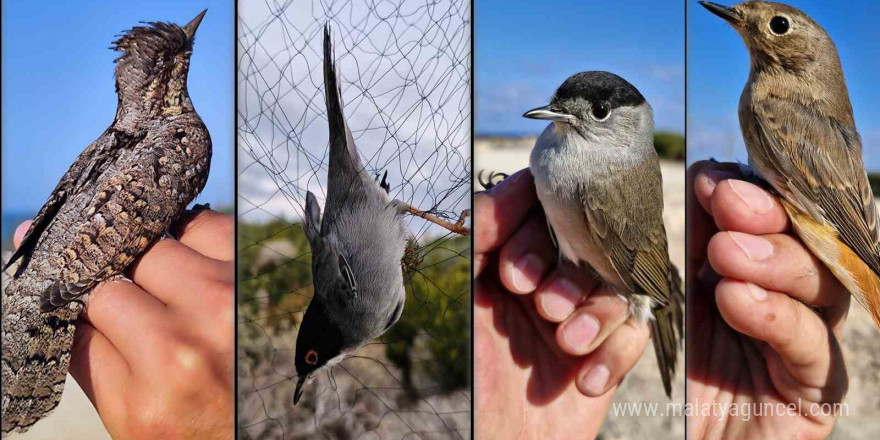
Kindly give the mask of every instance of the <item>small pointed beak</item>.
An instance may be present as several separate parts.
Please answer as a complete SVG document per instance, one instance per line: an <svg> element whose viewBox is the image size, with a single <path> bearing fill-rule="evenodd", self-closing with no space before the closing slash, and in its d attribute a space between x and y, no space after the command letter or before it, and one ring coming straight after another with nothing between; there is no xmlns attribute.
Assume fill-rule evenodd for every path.
<svg viewBox="0 0 880 440"><path fill-rule="evenodd" d="M732 8L711 2L705 1L699 1L698 3L714 14L720 17L729 23L736 25L740 24L742 21L742 15L737 11Z"/></svg>
<svg viewBox="0 0 880 440"><path fill-rule="evenodd" d="M298 378L295 389L294 399L293 401L295 406L297 404L303 394L305 382L308 376L307 375L303 375Z"/></svg>
<svg viewBox="0 0 880 440"><path fill-rule="evenodd" d="M568 114L562 113L551 108L551 104L546 106L537 108L528 111L522 116L526 118L544 120L548 120L556 122L570 122L574 117Z"/></svg>
<svg viewBox="0 0 880 440"><path fill-rule="evenodd" d="M199 26L207 11L207 9L205 9L188 23L183 27L183 29L190 40L192 40Z"/></svg>

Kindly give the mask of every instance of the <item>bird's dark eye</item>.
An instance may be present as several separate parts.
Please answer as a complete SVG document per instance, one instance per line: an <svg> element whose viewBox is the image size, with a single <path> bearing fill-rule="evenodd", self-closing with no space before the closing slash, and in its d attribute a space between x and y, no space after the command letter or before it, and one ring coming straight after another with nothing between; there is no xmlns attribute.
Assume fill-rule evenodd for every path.
<svg viewBox="0 0 880 440"><path fill-rule="evenodd" d="M318 355L316 351L315 350L312 350L308 351L305 357L305 362L309 365L315 365L318 361Z"/></svg>
<svg viewBox="0 0 880 440"><path fill-rule="evenodd" d="M601 121L607 118L609 113L609 108L604 104L599 104L592 107L591 112L592 116L597 120Z"/></svg>
<svg viewBox="0 0 880 440"><path fill-rule="evenodd" d="M788 19L784 17L780 16L775 16L770 20L769 26L772 32L777 35L783 35L789 31L790 25Z"/></svg>

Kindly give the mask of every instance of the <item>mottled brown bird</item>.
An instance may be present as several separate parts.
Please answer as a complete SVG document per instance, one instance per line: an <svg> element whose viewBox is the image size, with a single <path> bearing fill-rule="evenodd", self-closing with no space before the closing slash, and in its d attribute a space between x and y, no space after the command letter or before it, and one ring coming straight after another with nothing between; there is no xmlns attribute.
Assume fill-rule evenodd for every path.
<svg viewBox="0 0 880 440"><path fill-rule="evenodd" d="M46 201L4 270L18 263L3 293L2 346L2 432L24 431L51 411L59 402L67 372L76 320L92 287L120 274L162 234L206 185L211 157L211 140L187 93L187 77L195 33L205 14L205 10L185 26L157 22L127 30L111 47L123 54L118 58L115 77L118 105L115 119L108 129L80 154Z"/></svg>
<svg viewBox="0 0 880 440"><path fill-rule="evenodd" d="M834 43L823 28L800 10L784 4L754 1L727 7L707 2L699 3L728 22L742 36L751 56L751 72L739 103L739 117L751 165L756 173L771 185L781 197L796 232L810 250L821 260L849 291L871 314L876 324L880 327L880 237L875 204L863 162L861 140L857 131L843 73Z"/></svg>

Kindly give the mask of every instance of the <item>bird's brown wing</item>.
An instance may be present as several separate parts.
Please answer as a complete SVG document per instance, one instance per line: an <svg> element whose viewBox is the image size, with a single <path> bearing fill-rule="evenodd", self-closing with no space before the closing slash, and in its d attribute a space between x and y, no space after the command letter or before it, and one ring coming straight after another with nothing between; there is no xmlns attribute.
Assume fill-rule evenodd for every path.
<svg viewBox="0 0 880 440"><path fill-rule="evenodd" d="M662 219L662 188L660 172L656 161L649 160L634 168L623 172L612 173L601 179L593 179L582 195L586 216L594 242L600 245L616 272L631 291L646 294L659 305L666 306L669 301L667 240Z"/></svg>
<svg viewBox="0 0 880 440"><path fill-rule="evenodd" d="M116 134L108 130L101 137L86 148L77 158L56 186L45 203L41 208L22 240L21 244L12 255L4 267L4 271L17 260L23 259L16 272L20 275L26 267L30 257L40 237L68 199L70 197L80 191L83 185L94 181L97 177L113 159L115 150L121 146Z"/></svg>
<svg viewBox="0 0 880 440"><path fill-rule="evenodd" d="M663 203L661 174L655 158L632 169L613 173L603 179L596 179L583 194L586 216L594 242L599 244L610 260L611 265L633 293L648 295L653 301L652 338L658 365L666 394L671 397L673 379L675 375L678 349L683 332L683 310L684 298L677 270L669 261L666 234L662 218Z"/></svg>
<svg viewBox="0 0 880 440"><path fill-rule="evenodd" d="M841 241L858 255L876 274L880 274L880 256L878 252L880 237L875 204L861 155L861 141L855 128L821 115L810 109L791 102L770 98L754 104L753 121L757 136L751 143L760 143L758 150L750 149L753 163L757 161L764 170L776 175L777 179L767 179L781 192L788 202L812 216L817 221L837 229ZM742 121L745 130L750 122L748 114Z"/></svg>
<svg viewBox="0 0 880 440"><path fill-rule="evenodd" d="M73 239L54 259L61 277L44 292L41 308L51 310L67 303L87 292L98 283L119 274L139 256L155 240L160 237L187 204L177 200L171 195L184 192L182 179L163 176L158 154L146 147L139 146L144 152L99 184L92 199L84 210L83 223L78 226Z"/></svg>

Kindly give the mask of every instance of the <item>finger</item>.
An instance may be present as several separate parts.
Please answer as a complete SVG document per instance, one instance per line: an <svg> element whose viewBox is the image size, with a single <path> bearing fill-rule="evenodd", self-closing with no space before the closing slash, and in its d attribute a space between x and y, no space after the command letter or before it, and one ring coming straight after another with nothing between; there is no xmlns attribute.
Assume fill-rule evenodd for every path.
<svg viewBox="0 0 880 440"><path fill-rule="evenodd" d="M716 224L720 230L734 230L757 235L786 232L790 227L789 218L784 208L777 198L772 196L768 192L754 184L740 180L728 179L718 184L712 195L711 202L711 210Z"/></svg>
<svg viewBox="0 0 880 440"><path fill-rule="evenodd" d="M816 258L798 239L786 234L774 234L759 236L738 232L720 232L710 240L708 248L708 259L716 273L722 276L750 282L772 291L785 293L798 300L819 307L831 307L847 299L849 295L823 263Z"/></svg>
<svg viewBox="0 0 880 440"><path fill-rule="evenodd" d="M826 385L831 363L831 351L828 328L819 316L802 303L784 294L766 290L754 284L725 278L716 287L716 301L723 319L735 330L746 335L765 342L780 355L782 362L791 376L806 387L821 388Z"/></svg>
<svg viewBox="0 0 880 440"><path fill-rule="evenodd" d="M215 211L207 210L186 211L172 227L172 233L180 242L207 257L224 261L232 261L234 257L234 242L235 224L232 217Z"/></svg>
<svg viewBox="0 0 880 440"><path fill-rule="evenodd" d="M156 243L129 268L132 280L149 293L170 306L179 306L202 302L204 299L199 295L205 292L220 291L217 289L209 289L212 283L232 283L234 279L234 271L231 262L222 261L207 257L175 240L161 239Z"/></svg>
<svg viewBox="0 0 880 440"><path fill-rule="evenodd" d="M650 338L650 329L646 324L638 322L637 318L629 318L625 323L608 336L607 340L587 357L580 370L576 384L579 391L583 394L590 397L597 397L604 394L620 383L623 378L635 365L641 357Z"/></svg>
<svg viewBox="0 0 880 440"><path fill-rule="evenodd" d="M159 299L149 294L133 283L124 280L104 282L93 290L82 317L85 320L102 333L132 365L145 354L145 340L156 337L170 330L171 323L169 310Z"/></svg>
<svg viewBox="0 0 880 440"><path fill-rule="evenodd" d="M107 337L86 321L80 320L77 325L74 343L71 350L71 356L69 371L100 414L106 419L114 419L113 412L123 408L122 399L123 394L119 390L124 390L130 378L129 366L121 354Z"/></svg>
<svg viewBox="0 0 880 440"><path fill-rule="evenodd" d="M705 176L705 172L714 168L717 164L707 161L702 161L694 164L688 168L686 182L686 211L688 230L688 238L687 243L685 279L686 285L691 291L696 285L696 277L706 260L706 247L710 238L717 230L713 220L706 209L700 207L699 197L709 200L716 185L715 181Z"/></svg>
<svg viewBox="0 0 880 440"><path fill-rule="evenodd" d="M552 271L545 279L535 292L534 298L537 312L545 319L552 322L561 322L568 318L581 303L596 287L596 280L581 269L566 263L562 268Z"/></svg>
<svg viewBox="0 0 880 440"><path fill-rule="evenodd" d="M761 344L759 348L766 362L768 373L775 388L786 399L793 402L802 399L814 402L839 402L843 400L848 386L848 378L846 372L845 362L837 339L828 332L826 340L828 348L830 369L824 379L817 379L814 383L822 385L814 386L804 383L794 375L785 359L767 344Z"/></svg>
<svg viewBox="0 0 880 440"><path fill-rule="evenodd" d="M604 287L598 289L562 323L557 328L556 336L557 342L564 352L577 356L588 354L601 345L603 341L627 320L629 313L629 306L625 300L608 288Z"/></svg>
<svg viewBox="0 0 880 440"><path fill-rule="evenodd" d="M17 248L19 247L30 226L34 222L31 220L26 220L19 225L16 229L14 233L13 240L14 247Z"/></svg>
<svg viewBox="0 0 880 440"><path fill-rule="evenodd" d="M701 161L695 163L688 168L687 175L687 182L692 182L692 189L694 197L694 201L707 213L711 215L712 213L710 200L719 183L725 180L730 179L742 178L738 164L728 163L720 163L709 161Z"/></svg>
<svg viewBox="0 0 880 440"><path fill-rule="evenodd" d="M556 252L552 244L544 217L534 209L533 215L529 216L525 223L514 233L504 245L499 255L499 277L505 287L511 292L521 294L533 292L554 265Z"/></svg>
<svg viewBox="0 0 880 440"><path fill-rule="evenodd" d="M517 229L521 225L537 202L532 176L526 168L514 174L501 182L489 191L477 194L474 199L474 254L481 254L491 252L500 247Z"/></svg>

